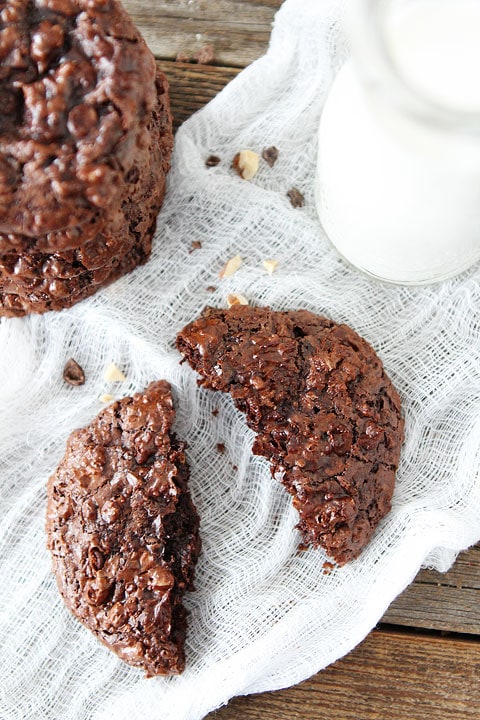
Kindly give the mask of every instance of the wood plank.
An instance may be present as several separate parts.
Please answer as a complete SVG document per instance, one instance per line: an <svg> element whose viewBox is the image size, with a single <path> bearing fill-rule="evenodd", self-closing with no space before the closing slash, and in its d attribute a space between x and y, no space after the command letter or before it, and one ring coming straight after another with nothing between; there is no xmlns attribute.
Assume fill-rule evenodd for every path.
<svg viewBox="0 0 480 720"><path fill-rule="evenodd" d="M433 570L422 570L419 574L417 580L423 583L433 585L439 585L452 587L460 590L464 588L480 589L480 544L479 544L460 554L451 569L446 573L439 573Z"/></svg>
<svg viewBox="0 0 480 720"><path fill-rule="evenodd" d="M440 573L430 570L421 571L412 585L394 601L383 618L383 622L398 625L480 635L480 545L460 554L452 568L446 573Z"/></svg>
<svg viewBox="0 0 480 720"><path fill-rule="evenodd" d="M240 69L198 65L194 64L162 61L158 63L160 67L167 76L170 86L170 96L175 129L192 114L219 93L222 88L239 73Z"/></svg>
<svg viewBox="0 0 480 720"><path fill-rule="evenodd" d="M215 52L215 61L218 65L244 67L264 53L268 45L273 17L284 0L124 0L124 4L144 36L153 53L159 58L174 60L178 53L192 54L206 45L212 45Z"/></svg>
<svg viewBox="0 0 480 720"><path fill-rule="evenodd" d="M383 617L382 622L390 624L419 628L440 630L450 632L475 634L480 635L480 591L471 589L459 589L442 586L423 584L417 580L403 592L394 602Z"/></svg>
<svg viewBox="0 0 480 720"><path fill-rule="evenodd" d="M478 641L440 638L417 634L406 634L388 631L375 631L349 655L302 684L291 689L234 699L228 706L208 716L208 720L264 720L269 717L279 720L478 720L480 713L480 645Z"/></svg>

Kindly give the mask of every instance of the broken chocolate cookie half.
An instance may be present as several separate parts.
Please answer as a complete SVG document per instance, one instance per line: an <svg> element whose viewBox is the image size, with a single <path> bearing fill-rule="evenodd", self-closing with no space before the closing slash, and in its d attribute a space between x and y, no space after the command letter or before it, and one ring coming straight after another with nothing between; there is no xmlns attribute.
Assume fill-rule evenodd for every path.
<svg viewBox="0 0 480 720"><path fill-rule="evenodd" d="M177 339L177 348L200 377L199 384L207 388L230 393L237 407L246 414L247 424L257 433L252 452L270 459L272 475L280 475L300 516L298 527L305 543L322 548L340 565L356 557L369 540L375 528L390 509L404 429L399 396L385 372L382 363L371 346L349 327L304 310L280 312L265 308L234 305L229 310L206 308L201 317L182 329Z"/></svg>
<svg viewBox="0 0 480 720"><path fill-rule="evenodd" d="M147 676L179 674L184 668L184 644L186 632L186 611L181 602L185 591L192 588L194 569L200 551L199 518L188 489L188 468L185 456L185 444L177 440L171 430L175 415L170 386L165 380L151 384L144 392L115 402L101 412L89 426L72 433L67 444L66 454L48 484L47 533L59 590L68 608L85 625L108 647L127 663L145 670Z"/></svg>

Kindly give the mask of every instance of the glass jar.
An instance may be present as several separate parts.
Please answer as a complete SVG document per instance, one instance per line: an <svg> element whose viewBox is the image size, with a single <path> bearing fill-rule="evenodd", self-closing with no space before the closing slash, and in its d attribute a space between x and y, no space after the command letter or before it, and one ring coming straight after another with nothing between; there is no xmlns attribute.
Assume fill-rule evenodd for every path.
<svg viewBox="0 0 480 720"><path fill-rule="evenodd" d="M424 284L442 280L461 272L480 260L480 0L352 0L348 26L352 53L332 84L321 116L315 192L321 222L330 240L344 258L359 269L382 280L403 284Z"/></svg>

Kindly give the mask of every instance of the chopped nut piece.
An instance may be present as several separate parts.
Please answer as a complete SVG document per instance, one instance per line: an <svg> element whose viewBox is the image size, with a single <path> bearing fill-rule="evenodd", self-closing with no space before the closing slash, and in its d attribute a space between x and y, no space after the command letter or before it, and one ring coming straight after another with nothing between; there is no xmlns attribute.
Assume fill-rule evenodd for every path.
<svg viewBox="0 0 480 720"><path fill-rule="evenodd" d="M189 250L189 254L190 254L196 250L198 250L202 248L202 243L199 241L192 241L191 245L191 249Z"/></svg>
<svg viewBox="0 0 480 720"><path fill-rule="evenodd" d="M262 157L267 163L272 168L276 162L278 158L279 153L278 149L274 146L269 147L264 149L262 153Z"/></svg>
<svg viewBox="0 0 480 720"><path fill-rule="evenodd" d="M85 375L83 370L81 366L72 358L66 362L63 372L63 378L65 382L73 386L82 386L85 382Z"/></svg>
<svg viewBox="0 0 480 720"><path fill-rule="evenodd" d="M257 173L259 166L259 155L253 151L247 150L243 150L236 154L232 162L232 166L241 177L246 180L251 180Z"/></svg>
<svg viewBox="0 0 480 720"><path fill-rule="evenodd" d="M213 155L211 155L206 159L205 164L208 167L214 167L221 163L221 158L217 156Z"/></svg>
<svg viewBox="0 0 480 720"><path fill-rule="evenodd" d="M99 399L102 403L109 403L113 401L115 399L113 395L109 394L102 394Z"/></svg>
<svg viewBox="0 0 480 720"><path fill-rule="evenodd" d="M236 255L228 261L225 264L219 274L220 278L230 277L240 268L243 263L243 259L240 255Z"/></svg>
<svg viewBox="0 0 480 720"><path fill-rule="evenodd" d="M247 299L242 295L238 293L230 293L227 297L227 303L229 308L236 305L245 305L245 306L249 304Z"/></svg>
<svg viewBox="0 0 480 720"><path fill-rule="evenodd" d="M126 380L126 376L124 374L114 363L110 363L110 364L105 371L104 375L104 379L108 382L123 382Z"/></svg>
<svg viewBox="0 0 480 720"><path fill-rule="evenodd" d="M305 203L303 194L296 188L294 187L287 192L287 196L289 197L291 203L294 208L298 208L303 207Z"/></svg>
<svg viewBox="0 0 480 720"><path fill-rule="evenodd" d="M263 266L268 273L270 275L274 275L273 274L278 266L279 262L278 260L270 259L262 261Z"/></svg>
<svg viewBox="0 0 480 720"><path fill-rule="evenodd" d="M213 45L205 45L194 53L192 57L193 61L199 64L207 65L213 63L215 58L215 51Z"/></svg>

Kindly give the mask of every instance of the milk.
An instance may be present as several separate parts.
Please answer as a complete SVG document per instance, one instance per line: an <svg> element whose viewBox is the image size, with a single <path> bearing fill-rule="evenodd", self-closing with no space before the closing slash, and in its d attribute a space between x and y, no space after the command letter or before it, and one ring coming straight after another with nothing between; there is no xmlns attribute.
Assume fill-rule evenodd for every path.
<svg viewBox="0 0 480 720"><path fill-rule="evenodd" d="M435 102L455 110L480 112L480 90L479 85L480 63L480 0L417 0L404 5L385 25L385 38L391 59L400 73L412 87Z"/></svg>
<svg viewBox="0 0 480 720"><path fill-rule="evenodd" d="M386 17L383 34L394 72L407 87L430 104L433 115L465 119L478 128L479 135L454 124L447 127L432 120L420 119L390 93L364 83L353 58L343 66L333 83L320 122L316 196L321 221L328 236L344 258L368 273L388 281L406 284L432 282L458 273L480 259L480 0L417 0L401 4L401 10Z"/></svg>

